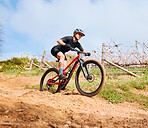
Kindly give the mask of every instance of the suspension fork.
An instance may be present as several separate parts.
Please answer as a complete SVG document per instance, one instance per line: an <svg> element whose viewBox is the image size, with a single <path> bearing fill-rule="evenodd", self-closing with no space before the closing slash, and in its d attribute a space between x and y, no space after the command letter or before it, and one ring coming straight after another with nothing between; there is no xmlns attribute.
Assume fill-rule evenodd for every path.
<svg viewBox="0 0 148 128"><path fill-rule="evenodd" d="M84 70L83 65L84 60L83 60L79 58L78 60L80 64L80 66L82 70L84 77L87 79L89 75L89 72L87 66L85 64L85 68L87 73L87 75Z"/></svg>

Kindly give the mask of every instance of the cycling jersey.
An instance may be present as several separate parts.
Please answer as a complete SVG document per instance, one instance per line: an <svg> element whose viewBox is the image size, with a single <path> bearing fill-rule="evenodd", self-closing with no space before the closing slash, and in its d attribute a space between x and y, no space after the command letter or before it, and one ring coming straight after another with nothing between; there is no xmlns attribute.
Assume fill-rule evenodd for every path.
<svg viewBox="0 0 148 128"><path fill-rule="evenodd" d="M80 43L77 41L78 42L73 42L73 37L71 36L66 36L60 39L66 44L70 44L72 48L76 48L76 47L81 51L83 51L84 50ZM58 44L59 45L54 46L51 50L52 55L56 57L57 59L57 54L58 52L62 52L64 55L66 51L67 52L70 50L68 48L62 45Z"/></svg>

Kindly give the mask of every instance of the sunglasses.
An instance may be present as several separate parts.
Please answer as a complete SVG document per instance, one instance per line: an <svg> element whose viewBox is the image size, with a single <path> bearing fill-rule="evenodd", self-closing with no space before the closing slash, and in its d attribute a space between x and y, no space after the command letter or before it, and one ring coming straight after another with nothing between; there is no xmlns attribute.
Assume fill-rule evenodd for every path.
<svg viewBox="0 0 148 128"><path fill-rule="evenodd" d="M78 32L77 35L78 33L81 37L84 36L83 34Z"/></svg>

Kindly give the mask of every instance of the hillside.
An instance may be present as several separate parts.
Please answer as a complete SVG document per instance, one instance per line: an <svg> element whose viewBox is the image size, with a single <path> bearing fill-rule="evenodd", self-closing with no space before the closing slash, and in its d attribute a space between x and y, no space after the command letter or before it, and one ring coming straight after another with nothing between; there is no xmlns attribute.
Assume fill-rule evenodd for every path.
<svg viewBox="0 0 148 128"><path fill-rule="evenodd" d="M35 128L42 128L40 127L47 128L62 128L66 127L73 128L114 128L121 128L119 127L128 128L148 128L148 110L141 109L138 103L134 102L135 103L125 102L121 103L113 104L109 102L104 99L97 96L91 98L80 95L75 89L63 91L56 94L52 94L48 91L41 92L37 89L29 89L25 86L34 86L39 85L40 77L42 76L35 76L29 77L17 75L11 75L0 73L0 127L4 128L6 127L10 127L14 128L19 127L24 128L28 127Z"/></svg>

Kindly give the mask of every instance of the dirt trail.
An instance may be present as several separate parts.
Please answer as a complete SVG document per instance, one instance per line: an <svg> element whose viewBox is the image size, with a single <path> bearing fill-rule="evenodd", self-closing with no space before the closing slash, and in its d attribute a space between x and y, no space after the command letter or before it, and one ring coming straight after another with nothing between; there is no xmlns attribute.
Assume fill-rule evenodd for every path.
<svg viewBox="0 0 148 128"><path fill-rule="evenodd" d="M25 86L27 85L31 86L35 85L39 85L40 77L25 77L21 76L9 75L0 74L0 128L6 127L11 128L51 128L57 127L60 128L148 128L148 110L144 110L140 109L138 104L126 102L117 104L113 104L101 98L95 96L91 98L80 95L76 90L67 90L56 94L52 94L47 91L40 92L39 90L35 89L26 89Z"/></svg>

